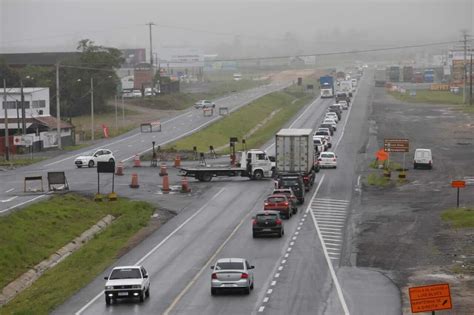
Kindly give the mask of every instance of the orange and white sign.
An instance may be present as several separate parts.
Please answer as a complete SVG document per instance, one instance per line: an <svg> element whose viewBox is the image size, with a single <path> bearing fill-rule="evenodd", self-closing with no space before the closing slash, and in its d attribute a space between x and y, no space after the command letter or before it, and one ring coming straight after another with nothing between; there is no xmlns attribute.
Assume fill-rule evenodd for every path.
<svg viewBox="0 0 474 315"><path fill-rule="evenodd" d="M451 309L452 307L449 284L443 283L444 284L439 284L423 286L409 288L409 293L411 308L412 313L427 312L441 310Z"/></svg>

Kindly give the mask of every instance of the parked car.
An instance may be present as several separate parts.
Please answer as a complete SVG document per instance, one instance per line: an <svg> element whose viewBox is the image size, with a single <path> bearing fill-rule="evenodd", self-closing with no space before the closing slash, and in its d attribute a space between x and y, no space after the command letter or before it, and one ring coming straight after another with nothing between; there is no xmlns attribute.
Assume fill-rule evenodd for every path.
<svg viewBox="0 0 474 315"><path fill-rule="evenodd" d="M88 152L83 155L76 157L75 161L74 162L77 167L80 168L83 166L87 166L90 168L96 166L98 162L115 162L115 158L113 154L110 150L106 149L96 149L98 150Z"/></svg>
<svg viewBox="0 0 474 315"><path fill-rule="evenodd" d="M278 176L278 188L292 188L293 191L300 205L304 203L304 199L305 187L303 176L298 174L282 174Z"/></svg>
<svg viewBox="0 0 474 315"><path fill-rule="evenodd" d="M196 109L203 108L215 108L215 103L209 100L200 100L194 104L194 106Z"/></svg>
<svg viewBox="0 0 474 315"><path fill-rule="evenodd" d="M220 290L243 289L245 294L250 294L250 292L254 287L254 275L253 270L255 267L249 264L248 260L241 258L220 258L211 268L213 271L211 275L211 295L216 295Z"/></svg>
<svg viewBox="0 0 474 315"><path fill-rule="evenodd" d="M142 97L142 92L139 90L133 90L132 92L132 96L135 98L139 98Z"/></svg>
<svg viewBox="0 0 474 315"><path fill-rule="evenodd" d="M150 278L143 266L120 266L113 268L110 275L103 278L107 281L105 285L105 301L107 305L110 305L112 301L122 298L139 298L140 302L143 302L150 294Z"/></svg>
<svg viewBox="0 0 474 315"><path fill-rule="evenodd" d="M339 121L339 119L337 113L333 112L327 112L325 115L325 119L333 119L337 124Z"/></svg>
<svg viewBox="0 0 474 315"><path fill-rule="evenodd" d="M277 195L272 195L268 196L264 202L264 210L272 210L279 211L282 218L283 217L289 219L292 215L292 206L293 208L292 202L286 195L282 194L275 194Z"/></svg>
<svg viewBox="0 0 474 315"><path fill-rule="evenodd" d="M419 148L415 150L414 159L414 169L416 169L420 167L425 167L429 169L432 169L433 165L433 161L431 149L425 149Z"/></svg>
<svg viewBox="0 0 474 315"><path fill-rule="evenodd" d="M335 153L333 152L322 152L318 158L319 164L321 168L326 167L338 168L337 167L337 157Z"/></svg>
<svg viewBox="0 0 474 315"><path fill-rule="evenodd" d="M328 128L330 131L330 135L333 136L335 130L334 129L333 125L331 124L323 124L325 123L319 125L321 126L318 127L323 128Z"/></svg>
<svg viewBox="0 0 474 315"><path fill-rule="evenodd" d="M293 214L296 214L298 209L297 208L297 200L296 196L293 191L292 188L277 188L276 190L275 188L272 194L272 195L281 194L283 194L287 196L287 197L291 202L292 210Z"/></svg>
<svg viewBox="0 0 474 315"><path fill-rule="evenodd" d="M284 234L284 230L283 223L281 219L279 211L273 211L258 211L254 217L252 223L252 233L253 239L263 234L275 234L279 237L282 237Z"/></svg>

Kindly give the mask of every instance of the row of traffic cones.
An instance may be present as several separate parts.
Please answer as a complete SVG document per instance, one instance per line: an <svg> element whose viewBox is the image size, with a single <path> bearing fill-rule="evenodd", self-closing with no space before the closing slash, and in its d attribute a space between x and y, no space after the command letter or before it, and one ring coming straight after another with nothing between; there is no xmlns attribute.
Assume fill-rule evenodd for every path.
<svg viewBox="0 0 474 315"><path fill-rule="evenodd" d="M183 193L187 193L191 192L188 181L187 177L183 177L181 181L181 190L179 190ZM170 192L171 190L169 184L169 178L167 174L163 176L162 185L162 191L165 192ZM130 189L131 188L139 188L138 180L138 176L137 173L133 173L131 179Z"/></svg>

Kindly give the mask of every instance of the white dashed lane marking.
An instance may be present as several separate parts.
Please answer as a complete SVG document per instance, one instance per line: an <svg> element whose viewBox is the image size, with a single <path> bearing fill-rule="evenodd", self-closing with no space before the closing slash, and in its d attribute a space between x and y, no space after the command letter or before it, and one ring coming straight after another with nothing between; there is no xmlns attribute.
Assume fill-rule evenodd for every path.
<svg viewBox="0 0 474 315"><path fill-rule="evenodd" d="M322 198L315 198L311 205L311 210L313 213L322 235L323 240L326 247L330 259L334 261L339 260L343 242L342 237L345 225L347 214L347 209L349 204L349 200L345 200Z"/></svg>

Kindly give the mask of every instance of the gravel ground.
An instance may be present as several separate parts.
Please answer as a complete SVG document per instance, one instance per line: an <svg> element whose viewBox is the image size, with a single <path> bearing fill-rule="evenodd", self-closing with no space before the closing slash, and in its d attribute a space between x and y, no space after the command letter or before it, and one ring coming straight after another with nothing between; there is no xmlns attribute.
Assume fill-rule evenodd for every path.
<svg viewBox="0 0 474 315"><path fill-rule="evenodd" d="M408 287L427 284L449 282L453 299L453 311L444 311L443 314L474 314L474 228L456 230L440 219L440 215L445 209L456 206L456 190L450 187L451 180L470 176L474 177L474 125L470 116L450 106L426 104L408 104L400 102L389 96L381 88L377 88L373 95L369 124L367 147L361 149L362 162L360 161L362 180L361 205L355 212L355 248L358 266L374 268L380 270L392 279L400 288L403 299L404 313L411 314L408 296ZM369 168L368 164L375 159L375 152L382 147L384 138L399 138L410 139L410 152L406 154L407 181L404 185L397 182L398 173L392 174L392 184L385 188L368 186L366 179L368 174L377 171ZM413 153L416 148L432 148L434 165L433 170L413 170ZM472 206L474 202L474 185L461 190L461 206ZM403 153L393 153L390 159L403 164Z"/></svg>

